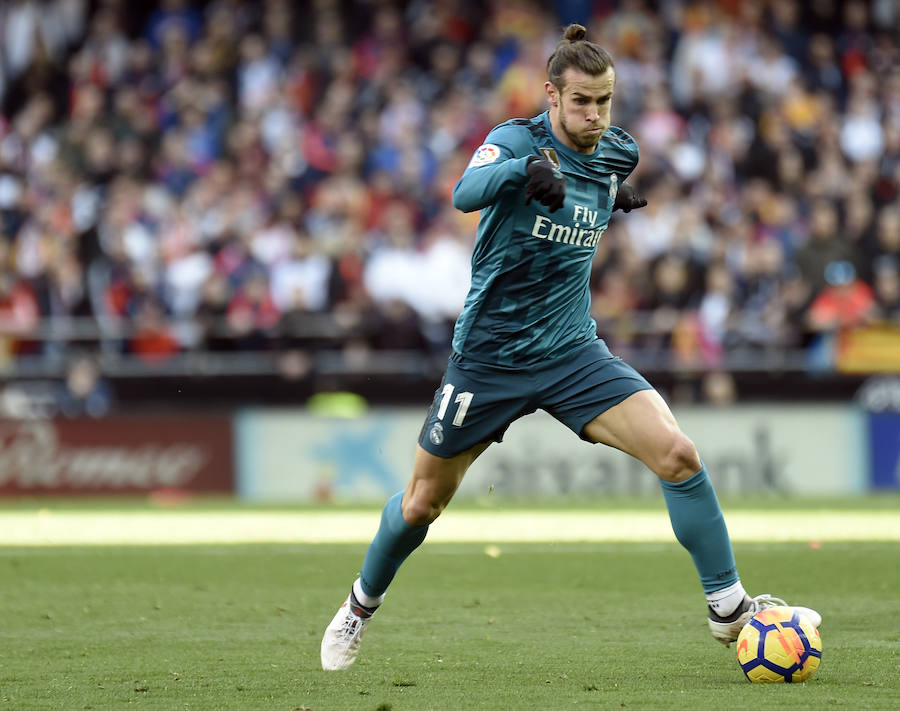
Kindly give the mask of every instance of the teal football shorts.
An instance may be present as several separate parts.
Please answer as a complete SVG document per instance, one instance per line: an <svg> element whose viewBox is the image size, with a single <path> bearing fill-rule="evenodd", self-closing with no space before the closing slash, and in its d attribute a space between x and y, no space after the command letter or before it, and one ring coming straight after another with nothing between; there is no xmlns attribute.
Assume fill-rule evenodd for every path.
<svg viewBox="0 0 900 711"><path fill-rule="evenodd" d="M474 362L454 353L450 356L445 374L420 432L419 443L425 450L439 457L450 458L482 442L499 442L512 421L542 408L582 438L583 427L599 414L621 402L633 393L653 388L635 369L611 353L603 340L597 340L549 363L521 368L500 367Z"/></svg>

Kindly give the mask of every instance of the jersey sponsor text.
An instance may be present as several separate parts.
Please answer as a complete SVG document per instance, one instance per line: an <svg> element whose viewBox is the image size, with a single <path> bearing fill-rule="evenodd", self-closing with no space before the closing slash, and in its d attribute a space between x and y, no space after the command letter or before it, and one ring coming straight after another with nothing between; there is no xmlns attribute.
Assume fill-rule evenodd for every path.
<svg viewBox="0 0 900 711"><path fill-rule="evenodd" d="M556 223L542 215L536 215L531 233L532 236L554 242L586 247L595 247L603 234L604 229L587 229Z"/></svg>

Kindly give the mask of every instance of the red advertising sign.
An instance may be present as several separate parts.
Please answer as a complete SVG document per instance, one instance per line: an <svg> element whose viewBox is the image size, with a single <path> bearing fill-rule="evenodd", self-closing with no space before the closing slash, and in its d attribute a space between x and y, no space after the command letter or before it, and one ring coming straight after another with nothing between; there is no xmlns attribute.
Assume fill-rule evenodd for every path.
<svg viewBox="0 0 900 711"><path fill-rule="evenodd" d="M233 492L234 486L231 427L230 418L213 416L181 417L150 416L146 417L114 417L96 420L0 420L0 495L131 494L170 489L194 492Z"/></svg>

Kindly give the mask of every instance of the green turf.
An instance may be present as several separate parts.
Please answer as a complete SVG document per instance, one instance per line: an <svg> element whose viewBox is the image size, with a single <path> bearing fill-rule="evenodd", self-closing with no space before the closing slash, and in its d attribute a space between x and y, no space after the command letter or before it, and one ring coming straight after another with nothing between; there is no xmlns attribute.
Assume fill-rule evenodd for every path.
<svg viewBox="0 0 900 711"><path fill-rule="evenodd" d="M199 546L0 549L0 709L270 709L283 710L566 709L574 707L650 709L900 708L900 575L896 543L827 544L816 550L800 544L736 546L742 576L752 592L774 592L822 610L823 663L815 679L803 685L751 685L744 678L730 651L713 642L706 629L704 605L688 555L674 544L510 545L498 559L485 556L482 546L425 544L401 571L386 604L373 621L357 665L347 672L321 672L318 658L321 632L341 601L361 561L362 546Z"/></svg>

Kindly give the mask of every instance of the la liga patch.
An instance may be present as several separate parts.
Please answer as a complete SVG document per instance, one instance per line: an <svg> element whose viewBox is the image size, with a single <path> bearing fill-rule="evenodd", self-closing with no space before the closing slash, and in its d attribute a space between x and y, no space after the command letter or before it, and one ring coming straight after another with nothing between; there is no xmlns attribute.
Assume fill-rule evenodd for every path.
<svg viewBox="0 0 900 711"><path fill-rule="evenodd" d="M491 163L497 160L500 156L500 151L499 147L493 144L482 144L475 152L470 162L469 167L475 167Z"/></svg>

